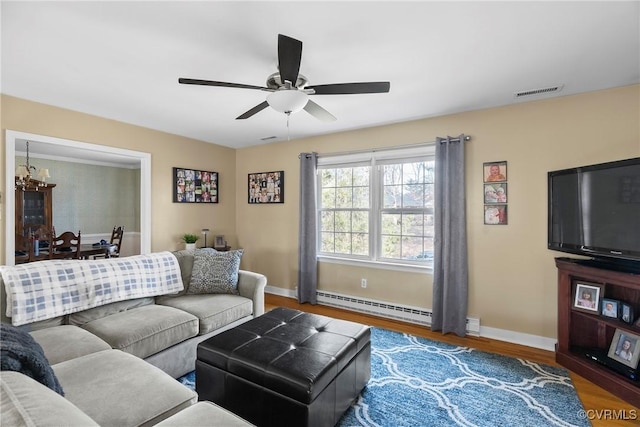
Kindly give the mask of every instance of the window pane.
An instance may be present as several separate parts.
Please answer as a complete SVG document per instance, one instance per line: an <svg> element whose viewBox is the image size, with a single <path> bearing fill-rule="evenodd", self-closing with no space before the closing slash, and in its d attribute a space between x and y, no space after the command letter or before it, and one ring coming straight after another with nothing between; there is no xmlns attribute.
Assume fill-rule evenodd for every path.
<svg viewBox="0 0 640 427"><path fill-rule="evenodd" d="M321 213L321 231L334 231L334 219L335 215L334 212L325 212L327 211Z"/></svg>
<svg viewBox="0 0 640 427"><path fill-rule="evenodd" d="M407 163L403 165L403 172L402 183L407 184L422 183L424 175L423 170L423 162L416 163Z"/></svg>
<svg viewBox="0 0 640 427"><path fill-rule="evenodd" d="M383 194L384 199L383 208L398 208L402 206L402 185L386 186L385 184L384 189L384 196Z"/></svg>
<svg viewBox="0 0 640 427"><path fill-rule="evenodd" d="M368 239L368 234L364 233L353 233L353 242L352 246L354 255L368 255L369 250Z"/></svg>
<svg viewBox="0 0 640 427"><path fill-rule="evenodd" d="M403 200L402 206L406 208L408 207L411 208L416 207L423 208L424 204L423 184L414 184L412 185L404 185Z"/></svg>
<svg viewBox="0 0 640 427"><path fill-rule="evenodd" d="M388 185L401 184L402 182L402 166L400 163L395 165L385 165L383 168L384 185Z"/></svg>
<svg viewBox="0 0 640 427"><path fill-rule="evenodd" d="M322 188L322 193L321 208L335 208L335 188L324 188L323 190Z"/></svg>
<svg viewBox="0 0 640 427"><path fill-rule="evenodd" d="M431 208L435 207L434 206L434 185L432 184L426 184L424 190L424 207Z"/></svg>
<svg viewBox="0 0 640 427"><path fill-rule="evenodd" d="M418 255L423 252L423 239L420 237L407 237L403 236L402 241L402 259L416 259Z"/></svg>
<svg viewBox="0 0 640 427"><path fill-rule="evenodd" d="M384 258L395 258L400 259L401 252L400 237L398 236L388 236L382 235L382 241L381 256Z"/></svg>
<svg viewBox="0 0 640 427"><path fill-rule="evenodd" d="M336 186L338 187L353 186L352 172L352 168L338 168L336 176Z"/></svg>
<svg viewBox="0 0 640 427"><path fill-rule="evenodd" d="M401 235L401 215L397 214L392 214L382 213L382 228L381 233L387 235Z"/></svg>
<svg viewBox="0 0 640 427"><path fill-rule="evenodd" d="M369 208L370 201L369 196L369 187L353 187L353 208Z"/></svg>
<svg viewBox="0 0 640 427"><path fill-rule="evenodd" d="M424 224L424 236L429 237L432 239L434 235L435 230L434 227L434 220L433 215L427 214L429 215L425 215Z"/></svg>
<svg viewBox="0 0 640 427"><path fill-rule="evenodd" d="M351 231L351 212L347 211L336 211L335 214L335 230L338 232L347 232Z"/></svg>
<svg viewBox="0 0 640 427"><path fill-rule="evenodd" d="M404 214L402 217L402 232L403 236L423 236L423 214Z"/></svg>
<svg viewBox="0 0 640 427"><path fill-rule="evenodd" d="M352 197L352 187L347 187L345 188L336 188L336 208L350 208L353 206Z"/></svg>
<svg viewBox="0 0 640 427"><path fill-rule="evenodd" d="M334 252L334 233L324 232L322 233L321 234L321 251L324 252Z"/></svg>
<svg viewBox="0 0 640 427"><path fill-rule="evenodd" d="M433 257L434 245L433 239L431 238L425 238L423 241L423 246L425 251L430 253L431 255L429 256Z"/></svg>
<svg viewBox="0 0 640 427"><path fill-rule="evenodd" d="M351 254L351 233L335 233L335 253Z"/></svg>
<svg viewBox="0 0 640 427"><path fill-rule="evenodd" d="M369 186L370 170L370 166L364 167L357 167L353 168L353 186Z"/></svg>
<svg viewBox="0 0 640 427"><path fill-rule="evenodd" d="M357 211L352 213L352 231L357 232L368 233L369 227L369 216L368 212Z"/></svg>
<svg viewBox="0 0 640 427"><path fill-rule="evenodd" d="M334 169L322 169L322 177L321 186L324 187L335 187L335 180L336 170Z"/></svg>
<svg viewBox="0 0 640 427"><path fill-rule="evenodd" d="M424 182L427 183L433 184L435 181L435 164L434 160L429 162L424 162L424 168L425 166L424 174L425 174L424 178Z"/></svg>

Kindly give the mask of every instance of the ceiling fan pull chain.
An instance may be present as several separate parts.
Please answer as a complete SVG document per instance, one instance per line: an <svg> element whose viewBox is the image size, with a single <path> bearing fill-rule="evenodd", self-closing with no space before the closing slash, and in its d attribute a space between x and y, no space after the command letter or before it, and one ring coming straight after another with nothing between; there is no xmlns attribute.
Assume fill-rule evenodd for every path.
<svg viewBox="0 0 640 427"><path fill-rule="evenodd" d="M290 141L290 131L289 122L291 113L289 112L288 112L284 114L288 115L287 116L287 141Z"/></svg>

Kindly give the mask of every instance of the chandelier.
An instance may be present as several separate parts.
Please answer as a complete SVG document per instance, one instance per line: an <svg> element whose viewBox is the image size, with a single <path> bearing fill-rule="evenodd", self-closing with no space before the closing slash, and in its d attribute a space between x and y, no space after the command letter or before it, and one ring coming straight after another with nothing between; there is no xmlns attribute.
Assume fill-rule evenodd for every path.
<svg viewBox="0 0 640 427"><path fill-rule="evenodd" d="M47 187L46 178L50 178L49 171L47 168L38 169L30 164L29 149L29 140L26 143L26 164L17 166L15 174L16 175L15 182L15 189L21 189L22 191L35 189L36 191L42 187ZM32 175L32 171L37 173L38 180L34 179Z"/></svg>

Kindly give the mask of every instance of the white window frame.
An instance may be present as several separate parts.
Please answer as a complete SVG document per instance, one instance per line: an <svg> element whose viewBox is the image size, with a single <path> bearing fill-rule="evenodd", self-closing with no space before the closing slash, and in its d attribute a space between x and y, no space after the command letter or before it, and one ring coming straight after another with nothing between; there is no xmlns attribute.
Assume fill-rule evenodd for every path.
<svg viewBox="0 0 640 427"><path fill-rule="evenodd" d="M391 148L345 154L327 155L319 156L316 179L317 209L317 248L318 258L324 262L371 267L395 270L424 272L432 270L433 266L432 261L421 261L380 258L381 233L381 222L383 177L379 169L380 165L392 163L397 160L401 163L420 161L435 161L435 144L425 145L406 148ZM370 201L369 230L369 255L365 256L321 252L321 242L322 212L321 208L322 194L322 169L363 166L364 165L371 166L369 191Z"/></svg>

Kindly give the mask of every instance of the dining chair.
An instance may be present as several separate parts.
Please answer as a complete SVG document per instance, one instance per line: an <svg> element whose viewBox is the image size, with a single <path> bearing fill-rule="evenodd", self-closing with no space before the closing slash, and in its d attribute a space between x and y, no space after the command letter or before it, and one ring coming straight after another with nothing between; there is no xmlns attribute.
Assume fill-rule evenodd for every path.
<svg viewBox="0 0 640 427"><path fill-rule="evenodd" d="M122 241L124 233L124 226L116 226L112 231L111 239L110 240L110 244L115 245L115 249L111 252L110 257L119 257L121 246Z"/></svg>
<svg viewBox="0 0 640 427"><path fill-rule="evenodd" d="M50 249L52 245L53 238L55 234L54 230L42 224L34 225L25 226L22 234L15 232L15 259L16 263L24 263L52 259Z"/></svg>
<svg viewBox="0 0 640 427"><path fill-rule="evenodd" d="M79 230L77 235L70 231L66 231L53 239L52 251L51 254L53 258L58 259L62 258L65 259L79 259L80 253L81 237L81 233Z"/></svg>
<svg viewBox="0 0 640 427"><path fill-rule="evenodd" d="M15 233L15 264L19 264L26 263L30 262L30 254L33 249L32 247L31 236L25 236L20 233Z"/></svg>
<svg viewBox="0 0 640 427"><path fill-rule="evenodd" d="M121 246L122 241L124 233L124 226L114 226L113 230L111 235L110 242L111 247L109 251L109 257L119 257ZM93 258L95 259L99 258L106 257L106 253L104 254L94 255Z"/></svg>

